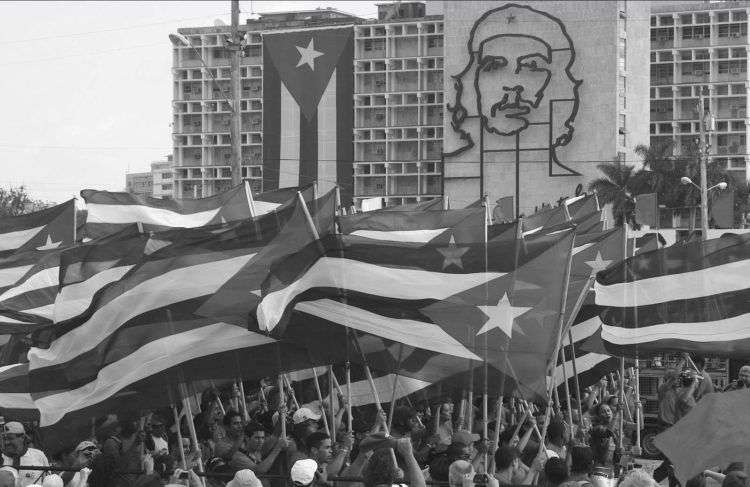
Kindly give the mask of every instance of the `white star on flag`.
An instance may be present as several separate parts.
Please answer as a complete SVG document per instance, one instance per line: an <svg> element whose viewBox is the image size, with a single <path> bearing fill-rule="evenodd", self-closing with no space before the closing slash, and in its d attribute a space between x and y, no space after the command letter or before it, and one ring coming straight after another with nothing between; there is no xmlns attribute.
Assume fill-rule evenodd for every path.
<svg viewBox="0 0 750 487"><path fill-rule="evenodd" d="M39 247L36 247L37 250L48 250L53 249L59 247L62 242L63 241L53 242L52 243L51 237L52 236L48 234L46 241L44 245Z"/></svg>
<svg viewBox="0 0 750 487"><path fill-rule="evenodd" d="M456 245L454 236L452 235L449 242L448 247L437 248L436 250L444 256L444 260L442 268L444 270L451 265L455 265L461 269L463 269L462 256L469 250L468 247L457 247Z"/></svg>
<svg viewBox="0 0 750 487"><path fill-rule="evenodd" d="M497 328L504 332L508 337L512 337L512 331L514 320L521 315L532 309L531 307L516 307L512 306L508 298L507 293L505 293L496 306L477 306L481 311L487 315L489 319L484 324L477 334L477 336L486 333L495 328Z"/></svg>
<svg viewBox="0 0 750 487"><path fill-rule="evenodd" d="M591 261L585 261L586 264L592 268L592 274L596 273L607 268L612 261L613 260L604 260L601 255L601 251L597 251L595 259Z"/></svg>
<svg viewBox="0 0 750 487"><path fill-rule="evenodd" d="M300 58L296 66L297 67L301 67L304 63L308 65L313 72L315 68L315 59L325 54L314 49L314 40L312 37L307 47L295 46L298 51L300 55Z"/></svg>

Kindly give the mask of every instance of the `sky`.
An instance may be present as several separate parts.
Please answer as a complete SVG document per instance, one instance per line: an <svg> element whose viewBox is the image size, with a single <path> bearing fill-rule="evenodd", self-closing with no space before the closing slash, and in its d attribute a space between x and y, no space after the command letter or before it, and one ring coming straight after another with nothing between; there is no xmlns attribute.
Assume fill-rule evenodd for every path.
<svg viewBox="0 0 750 487"><path fill-rule="evenodd" d="M148 171L152 161L161 160L172 151L171 125L172 117L172 54L168 34L180 27L210 26L216 18L230 24L230 0L221 1L85 2L0 2L0 87L4 108L0 121L0 187L24 185L32 198L53 202L67 201L86 188L123 191L126 173ZM377 17L375 1L240 1L240 24L252 13L331 7L364 17Z"/></svg>

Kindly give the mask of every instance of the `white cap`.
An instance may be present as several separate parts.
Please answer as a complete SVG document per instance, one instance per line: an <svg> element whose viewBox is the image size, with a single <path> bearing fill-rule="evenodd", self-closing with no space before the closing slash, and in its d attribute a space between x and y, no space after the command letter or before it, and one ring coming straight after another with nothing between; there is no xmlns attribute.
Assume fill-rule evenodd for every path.
<svg viewBox="0 0 750 487"><path fill-rule="evenodd" d="M320 420L321 416L320 414L316 414L308 408L303 407L295 411L292 418L294 424L299 424L309 420L316 421Z"/></svg>
<svg viewBox="0 0 750 487"><path fill-rule="evenodd" d="M318 465L316 461L311 459L303 459L295 462L291 469L290 475L292 481L304 485L308 485L312 483L315 477L315 474L318 468Z"/></svg>
<svg viewBox="0 0 750 487"><path fill-rule="evenodd" d="M226 487L263 487L260 481L252 470L248 469L244 469L236 472L233 479L226 484Z"/></svg>

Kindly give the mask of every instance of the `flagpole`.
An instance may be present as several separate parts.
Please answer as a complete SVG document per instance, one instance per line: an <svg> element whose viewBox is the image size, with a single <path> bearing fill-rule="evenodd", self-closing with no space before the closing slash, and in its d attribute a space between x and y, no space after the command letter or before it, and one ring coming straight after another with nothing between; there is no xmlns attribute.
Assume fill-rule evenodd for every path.
<svg viewBox="0 0 750 487"><path fill-rule="evenodd" d="M183 397L183 409L187 415L187 420L190 436L191 434L191 440L197 452L200 453L200 449L196 431L193 419L192 409L190 403L190 401L187 397L187 391L184 383L180 381L180 388L185 390L180 392ZM204 469L202 456L199 456L199 461L198 465L199 473L204 473ZM204 487L205 487L205 478L201 475L201 481Z"/></svg>
<svg viewBox="0 0 750 487"><path fill-rule="evenodd" d="M330 419L329 423L331 430L331 441L334 442L336 441L335 435L337 430L336 421L336 413L334 409L334 381L335 379L332 365L328 365L329 385L329 409Z"/></svg>
<svg viewBox="0 0 750 487"><path fill-rule="evenodd" d="M331 437L331 432L326 414L325 415L323 399L315 366L313 365L311 368L313 375L314 385L318 400L320 404L322 414L323 424L327 434Z"/></svg>
<svg viewBox="0 0 750 487"><path fill-rule="evenodd" d="M565 311L567 303L567 297L569 286L574 243L575 243L574 235L571 235L570 247L568 251L565 276L564 276L558 323L558 328L554 350L550 358L551 370L551 379L548 392L548 402L541 434L539 453L544 452L544 442L551 417L553 388L555 387L556 363L562 339L563 330L566 325L565 320Z"/></svg>
<svg viewBox="0 0 750 487"><path fill-rule="evenodd" d="M570 389L568 379L565 356L564 347L561 346L560 350L560 354L562 358L562 363L561 363L564 382L564 387L566 398L567 412L567 416L569 427L572 433L573 424L572 413L572 409Z"/></svg>
<svg viewBox="0 0 750 487"><path fill-rule="evenodd" d="M249 183L246 179L244 182L244 188L246 193L246 197L249 205L249 209L251 218L256 218L257 214L254 203L254 199L252 193Z"/></svg>
<svg viewBox="0 0 750 487"><path fill-rule="evenodd" d="M291 383L289 379L285 373L282 375L286 388L289 392L289 395L295 408L298 409L300 408L300 405L296 397L296 394L294 390L291 385Z"/></svg>
<svg viewBox="0 0 750 487"><path fill-rule="evenodd" d="M636 424L636 439L635 444L631 449L634 456L640 456L642 452L641 449L641 430L643 426L642 409L642 405L640 397L640 386L639 367L638 348L636 345L635 350L634 376L631 374L635 381L634 389L635 399L635 412L636 416L635 420ZM637 306L633 307L634 315L635 328L638 329L638 319ZM634 235L632 255L635 256L636 248ZM657 228L657 249L659 244L658 239L658 225ZM657 224L659 219L658 210L657 206Z"/></svg>
<svg viewBox="0 0 750 487"><path fill-rule="evenodd" d="M352 406L351 391L351 367L350 362L347 358L346 365L346 373L347 395L347 432L351 434L353 431ZM348 355L348 349L347 352Z"/></svg>
<svg viewBox="0 0 750 487"><path fill-rule="evenodd" d="M243 381L240 376L237 380L241 396L241 404L243 408L243 416L246 422L250 422L250 417L248 409Z"/></svg>
<svg viewBox="0 0 750 487"><path fill-rule="evenodd" d="M403 347L403 343L399 343L399 352L397 362L394 368L394 375L393 386L388 417L388 426L389 430L391 430L394 411L396 400L397 390L399 379L399 372L401 364L402 358Z"/></svg>
<svg viewBox="0 0 750 487"><path fill-rule="evenodd" d="M354 333L351 334L353 339L354 345L357 350L362 357L365 375L371 389L371 392L375 401L376 409L378 415L383 414L383 411L378 392L373 379L370 368L367 362L366 357L361 347L358 339ZM394 465L398 465L398 464L394 450L391 448L389 449ZM389 437L390 435L390 430L387 424L384 425L385 431L385 435Z"/></svg>
<svg viewBox="0 0 750 487"><path fill-rule="evenodd" d="M172 405L172 409L175 422L178 440L180 456L181 461L183 466L183 470L188 470L186 458L184 453L183 444L183 438L181 430L181 426L180 417L178 413L177 408L173 403Z"/></svg>
<svg viewBox="0 0 750 487"><path fill-rule="evenodd" d="M624 372L625 368L624 361L624 356L621 356L619 367L620 368L619 399L620 418L618 426L618 431L617 448L622 456L623 446L624 420L623 400L624 402ZM623 262L628 258L628 224L626 219L623 223L623 244L622 248ZM628 280L627 265L623 264L624 281L626 284ZM623 323L625 320L626 311L623 307ZM633 246L635 248L635 241Z"/></svg>
<svg viewBox="0 0 750 487"><path fill-rule="evenodd" d="M284 390L283 377L280 371L279 373L277 385L279 390L279 406L278 415L280 423L281 429L281 438L286 439L286 399Z"/></svg>

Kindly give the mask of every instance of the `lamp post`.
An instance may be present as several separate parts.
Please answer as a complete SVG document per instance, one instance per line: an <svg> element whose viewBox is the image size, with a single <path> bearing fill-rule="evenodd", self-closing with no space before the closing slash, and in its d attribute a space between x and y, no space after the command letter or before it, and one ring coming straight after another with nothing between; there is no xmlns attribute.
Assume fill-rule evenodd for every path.
<svg viewBox="0 0 750 487"><path fill-rule="evenodd" d="M701 181L702 184L700 186L695 183L688 177L681 177L679 182L683 185L691 185L700 191L701 191L701 196L702 240L706 240L708 237L708 193L714 189L725 190L728 186L726 182L720 182L712 186L707 188L707 177L702 170ZM701 164L704 169L706 164Z"/></svg>
<svg viewBox="0 0 750 487"><path fill-rule="evenodd" d="M699 158L701 179L699 188L701 192L701 220L702 240L706 240L708 233L708 197L707 166L708 152L710 144L706 143L706 135L709 135L714 130L715 120L710 110L707 112L705 108L704 92L704 87L701 87L698 106L699 112L701 119L700 123Z"/></svg>

